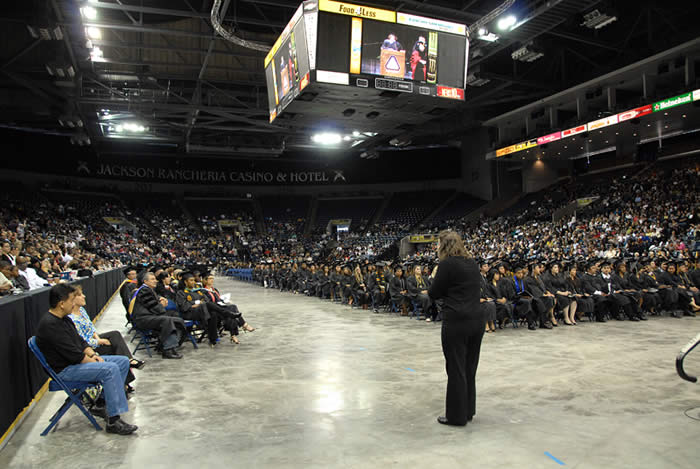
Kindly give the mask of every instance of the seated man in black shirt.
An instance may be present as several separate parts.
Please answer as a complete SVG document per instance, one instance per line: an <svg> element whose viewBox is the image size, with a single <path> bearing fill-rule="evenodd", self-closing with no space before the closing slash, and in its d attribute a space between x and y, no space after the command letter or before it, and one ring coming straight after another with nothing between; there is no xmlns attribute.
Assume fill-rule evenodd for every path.
<svg viewBox="0 0 700 469"><path fill-rule="evenodd" d="M100 356L78 335L74 323L67 317L74 309L75 289L67 284L59 284L52 287L49 293L50 310L40 319L36 335L37 345L44 355L48 363L59 376L66 381L97 382L101 383L103 390L96 406L91 409L92 413L107 419L106 432L124 435L133 433L138 427L122 421L119 415L128 411L128 406L124 386L129 367L129 359L124 356Z"/></svg>

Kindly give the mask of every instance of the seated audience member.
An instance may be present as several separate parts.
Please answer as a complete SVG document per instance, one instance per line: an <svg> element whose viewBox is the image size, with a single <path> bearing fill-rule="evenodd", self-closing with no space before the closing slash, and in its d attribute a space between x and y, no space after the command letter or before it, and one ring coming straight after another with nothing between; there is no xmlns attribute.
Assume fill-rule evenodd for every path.
<svg viewBox="0 0 700 469"><path fill-rule="evenodd" d="M6 261L2 261L0 264L0 270L11 284L13 289L24 291L29 291L29 285L26 277L20 275L18 267Z"/></svg>
<svg viewBox="0 0 700 469"><path fill-rule="evenodd" d="M201 289L196 287L196 282L195 277L192 273L188 272L182 275L183 288L177 294L177 303L178 309L183 318L189 320L196 321L206 330L210 347L215 347L218 342L218 317L216 311L209 309L205 296Z"/></svg>
<svg viewBox="0 0 700 469"><path fill-rule="evenodd" d="M98 335L96 328L85 309L86 299L81 286L75 284L74 310L68 317L72 320L81 338L86 341L91 348L101 355L120 355L129 358L130 368L142 369L146 362L134 359L123 337L119 331L111 331ZM130 369L125 382L127 392L133 392L133 388L129 385L135 378Z"/></svg>
<svg viewBox="0 0 700 469"><path fill-rule="evenodd" d="M514 306L514 320L526 319L527 321L529 330L536 330L538 321L541 319L540 314L532 307L533 297L526 287L526 280L528 276L528 268L524 265L519 265L514 268L514 274L512 279L502 285L502 291Z"/></svg>
<svg viewBox="0 0 700 469"><path fill-rule="evenodd" d="M480 300L479 305L482 316L485 321L485 333L495 332L495 323L497 319L497 310L494 297L491 294L491 290L489 287L488 277L489 266L486 261L479 262L480 276Z"/></svg>
<svg viewBox="0 0 700 469"><path fill-rule="evenodd" d="M601 265L601 269L600 278L602 278L603 293L607 294L609 305L609 310L612 317L619 320L624 318L619 314L621 308L630 321L639 321L636 310L637 306L629 297L623 294L618 285L616 285L612 276L612 266L609 261L604 261Z"/></svg>
<svg viewBox="0 0 700 469"><path fill-rule="evenodd" d="M574 325L574 322L577 305L575 298L572 293L568 288L568 281L560 271L560 265L558 262L550 263L550 271L541 275L547 290L555 294L557 308L562 312L565 325Z"/></svg>
<svg viewBox="0 0 700 469"><path fill-rule="evenodd" d="M498 270L492 269L487 275L488 284L487 285L487 292L488 297L493 298L496 309L496 320L499 329L503 329L504 324L506 319L513 320L513 306L506 297L505 293L501 290L500 273ZM494 332L493 327L490 332Z"/></svg>
<svg viewBox="0 0 700 469"><path fill-rule="evenodd" d="M597 322L606 322L605 316L609 310L609 306L607 298L607 294L602 291L606 288L601 277L597 275L598 263L592 262L588 264L586 273L581 278L581 284L583 292L593 299L594 303L594 313Z"/></svg>
<svg viewBox="0 0 700 469"><path fill-rule="evenodd" d="M531 264L531 274L525 278L525 287L532 298L532 309L536 312L539 319L540 328L551 329L554 327L553 316L553 312L555 304L555 298L553 294L548 291L540 275L544 266L538 261Z"/></svg>
<svg viewBox="0 0 700 469"><path fill-rule="evenodd" d="M342 298L344 303L351 305L353 304L352 289L354 278L350 269L348 266L345 266L342 271L341 286Z"/></svg>
<svg viewBox="0 0 700 469"><path fill-rule="evenodd" d="M419 305L428 322L432 321L432 301L428 295L429 285L427 279L423 277L423 272L420 265L416 265L413 271L413 275L409 276L406 282L406 286L409 298Z"/></svg>
<svg viewBox="0 0 700 469"><path fill-rule="evenodd" d="M138 427L124 422L119 416L129 410L124 385L129 369L129 359L123 356L99 355L80 337L73 322L67 317L74 311L76 290L68 284L59 284L52 287L49 293L50 311L42 317L39 323L36 334L37 345L54 371L65 381L78 381L99 382L102 386L102 393L91 413L107 419L106 432L124 435L132 434Z"/></svg>
<svg viewBox="0 0 700 469"><path fill-rule="evenodd" d="M130 307L131 321L136 328L140 329L158 331L164 359L179 359L183 356L177 352L176 348L180 344L185 331L185 325L183 320L177 316L177 312L166 311L167 301L164 297L158 297L154 289L158 285L153 273L148 272L144 275L143 284L135 293Z"/></svg>
<svg viewBox="0 0 700 469"><path fill-rule="evenodd" d="M122 270L126 278L121 284L119 289L121 298L126 314L127 321L130 321L129 307L134 291L138 288L137 279L137 269L133 266L129 266Z"/></svg>
<svg viewBox="0 0 700 469"><path fill-rule="evenodd" d="M577 325L576 319L583 313L587 314L592 318L594 314L595 306L594 299L584 291L583 285L578 275L578 267L574 264L572 264L566 277L567 291L571 292L576 303L576 307L574 309L572 315L571 310L568 318L572 325Z"/></svg>
<svg viewBox="0 0 700 469"><path fill-rule="evenodd" d="M2 243L2 247L0 255L0 261L6 261L12 265L16 265L16 258L12 252L12 247L11 242L5 241Z"/></svg>
<svg viewBox="0 0 700 469"><path fill-rule="evenodd" d="M336 265L334 272L332 272L330 276L331 284L331 296L333 300L339 299L343 297L343 285L342 287L343 279L343 273L340 265Z"/></svg>
<svg viewBox="0 0 700 469"><path fill-rule="evenodd" d="M29 290L33 290L47 286L47 282L37 275L35 269L29 267L29 258L20 255L17 259L17 267L19 270L19 274L25 278L29 286Z"/></svg>
<svg viewBox="0 0 700 469"><path fill-rule="evenodd" d="M12 275L8 272L13 266L9 262L5 261L0 261L0 295L9 294L13 288L13 284L12 283L5 274Z"/></svg>
<svg viewBox="0 0 700 469"><path fill-rule="evenodd" d="M177 311L177 294L175 290L171 287L172 282L172 278L167 271L162 271L156 276L158 283L155 290L158 296L168 299L168 305L164 308L167 310Z"/></svg>
<svg viewBox="0 0 700 469"><path fill-rule="evenodd" d="M238 308L235 304L226 303L221 297L220 292L214 286L214 275L209 274L203 277L205 296L209 309L215 311L224 324L224 328L231 333L231 342L236 344L240 343L236 337L238 334L238 328L240 327L247 332L252 332L256 330L246 322Z"/></svg>
<svg viewBox="0 0 700 469"><path fill-rule="evenodd" d="M384 276L384 272L383 265L377 263L368 274L366 284L370 292L375 313L379 312L378 307L385 303L386 297L387 282Z"/></svg>
<svg viewBox="0 0 700 469"><path fill-rule="evenodd" d="M392 302L398 306L400 310L400 314L404 316L408 314L407 309L410 300L409 299L405 280L403 277L403 270L401 266L397 266L395 269L394 274L389 283L389 294Z"/></svg>
<svg viewBox="0 0 700 469"><path fill-rule="evenodd" d="M353 274L352 293L352 297L356 299L359 303L359 304L363 309L367 309L368 305L370 301L370 294L365 283L365 279L362 273L359 265L357 265L354 270Z"/></svg>

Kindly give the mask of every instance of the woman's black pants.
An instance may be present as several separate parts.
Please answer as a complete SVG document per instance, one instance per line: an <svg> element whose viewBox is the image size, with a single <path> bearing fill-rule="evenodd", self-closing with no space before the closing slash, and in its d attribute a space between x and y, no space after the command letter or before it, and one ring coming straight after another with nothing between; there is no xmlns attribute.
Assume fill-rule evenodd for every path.
<svg viewBox="0 0 700 469"><path fill-rule="evenodd" d="M99 337L110 341L110 345L103 345L99 346L94 350L101 355L120 355L132 359L133 357L122 335L119 331L108 331L110 332L98 333ZM135 378L130 368L125 381L127 384L133 381Z"/></svg>
<svg viewBox="0 0 700 469"><path fill-rule="evenodd" d="M446 418L452 423L463 425L475 414L476 394L475 378L479 360L480 348L485 328L485 324L483 319L476 320L452 321L443 321L441 335L443 352L445 357L448 379L446 397Z"/></svg>

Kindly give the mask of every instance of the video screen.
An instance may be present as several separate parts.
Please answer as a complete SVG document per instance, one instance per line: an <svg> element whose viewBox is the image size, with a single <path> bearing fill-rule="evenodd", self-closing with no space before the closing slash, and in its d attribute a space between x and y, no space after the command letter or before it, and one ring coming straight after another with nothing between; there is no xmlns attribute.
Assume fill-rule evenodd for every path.
<svg viewBox="0 0 700 469"><path fill-rule="evenodd" d="M458 36L400 24L366 20L362 20L361 73L410 80L423 83L446 85L460 88L464 88L465 38Z"/></svg>
<svg viewBox="0 0 700 469"><path fill-rule="evenodd" d="M304 21L299 21L292 29L288 37L283 41L265 70L268 90L268 102L271 115L277 116L299 93L304 85L305 79L310 71Z"/></svg>

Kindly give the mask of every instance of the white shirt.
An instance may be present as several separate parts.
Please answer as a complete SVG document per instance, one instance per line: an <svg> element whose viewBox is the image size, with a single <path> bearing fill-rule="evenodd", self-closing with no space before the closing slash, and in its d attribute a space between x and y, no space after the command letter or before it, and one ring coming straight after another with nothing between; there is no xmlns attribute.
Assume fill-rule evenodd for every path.
<svg viewBox="0 0 700 469"><path fill-rule="evenodd" d="M28 267L23 271L19 269L19 274L26 278L29 286L29 289L32 290L46 286L46 281L37 275L35 269Z"/></svg>

